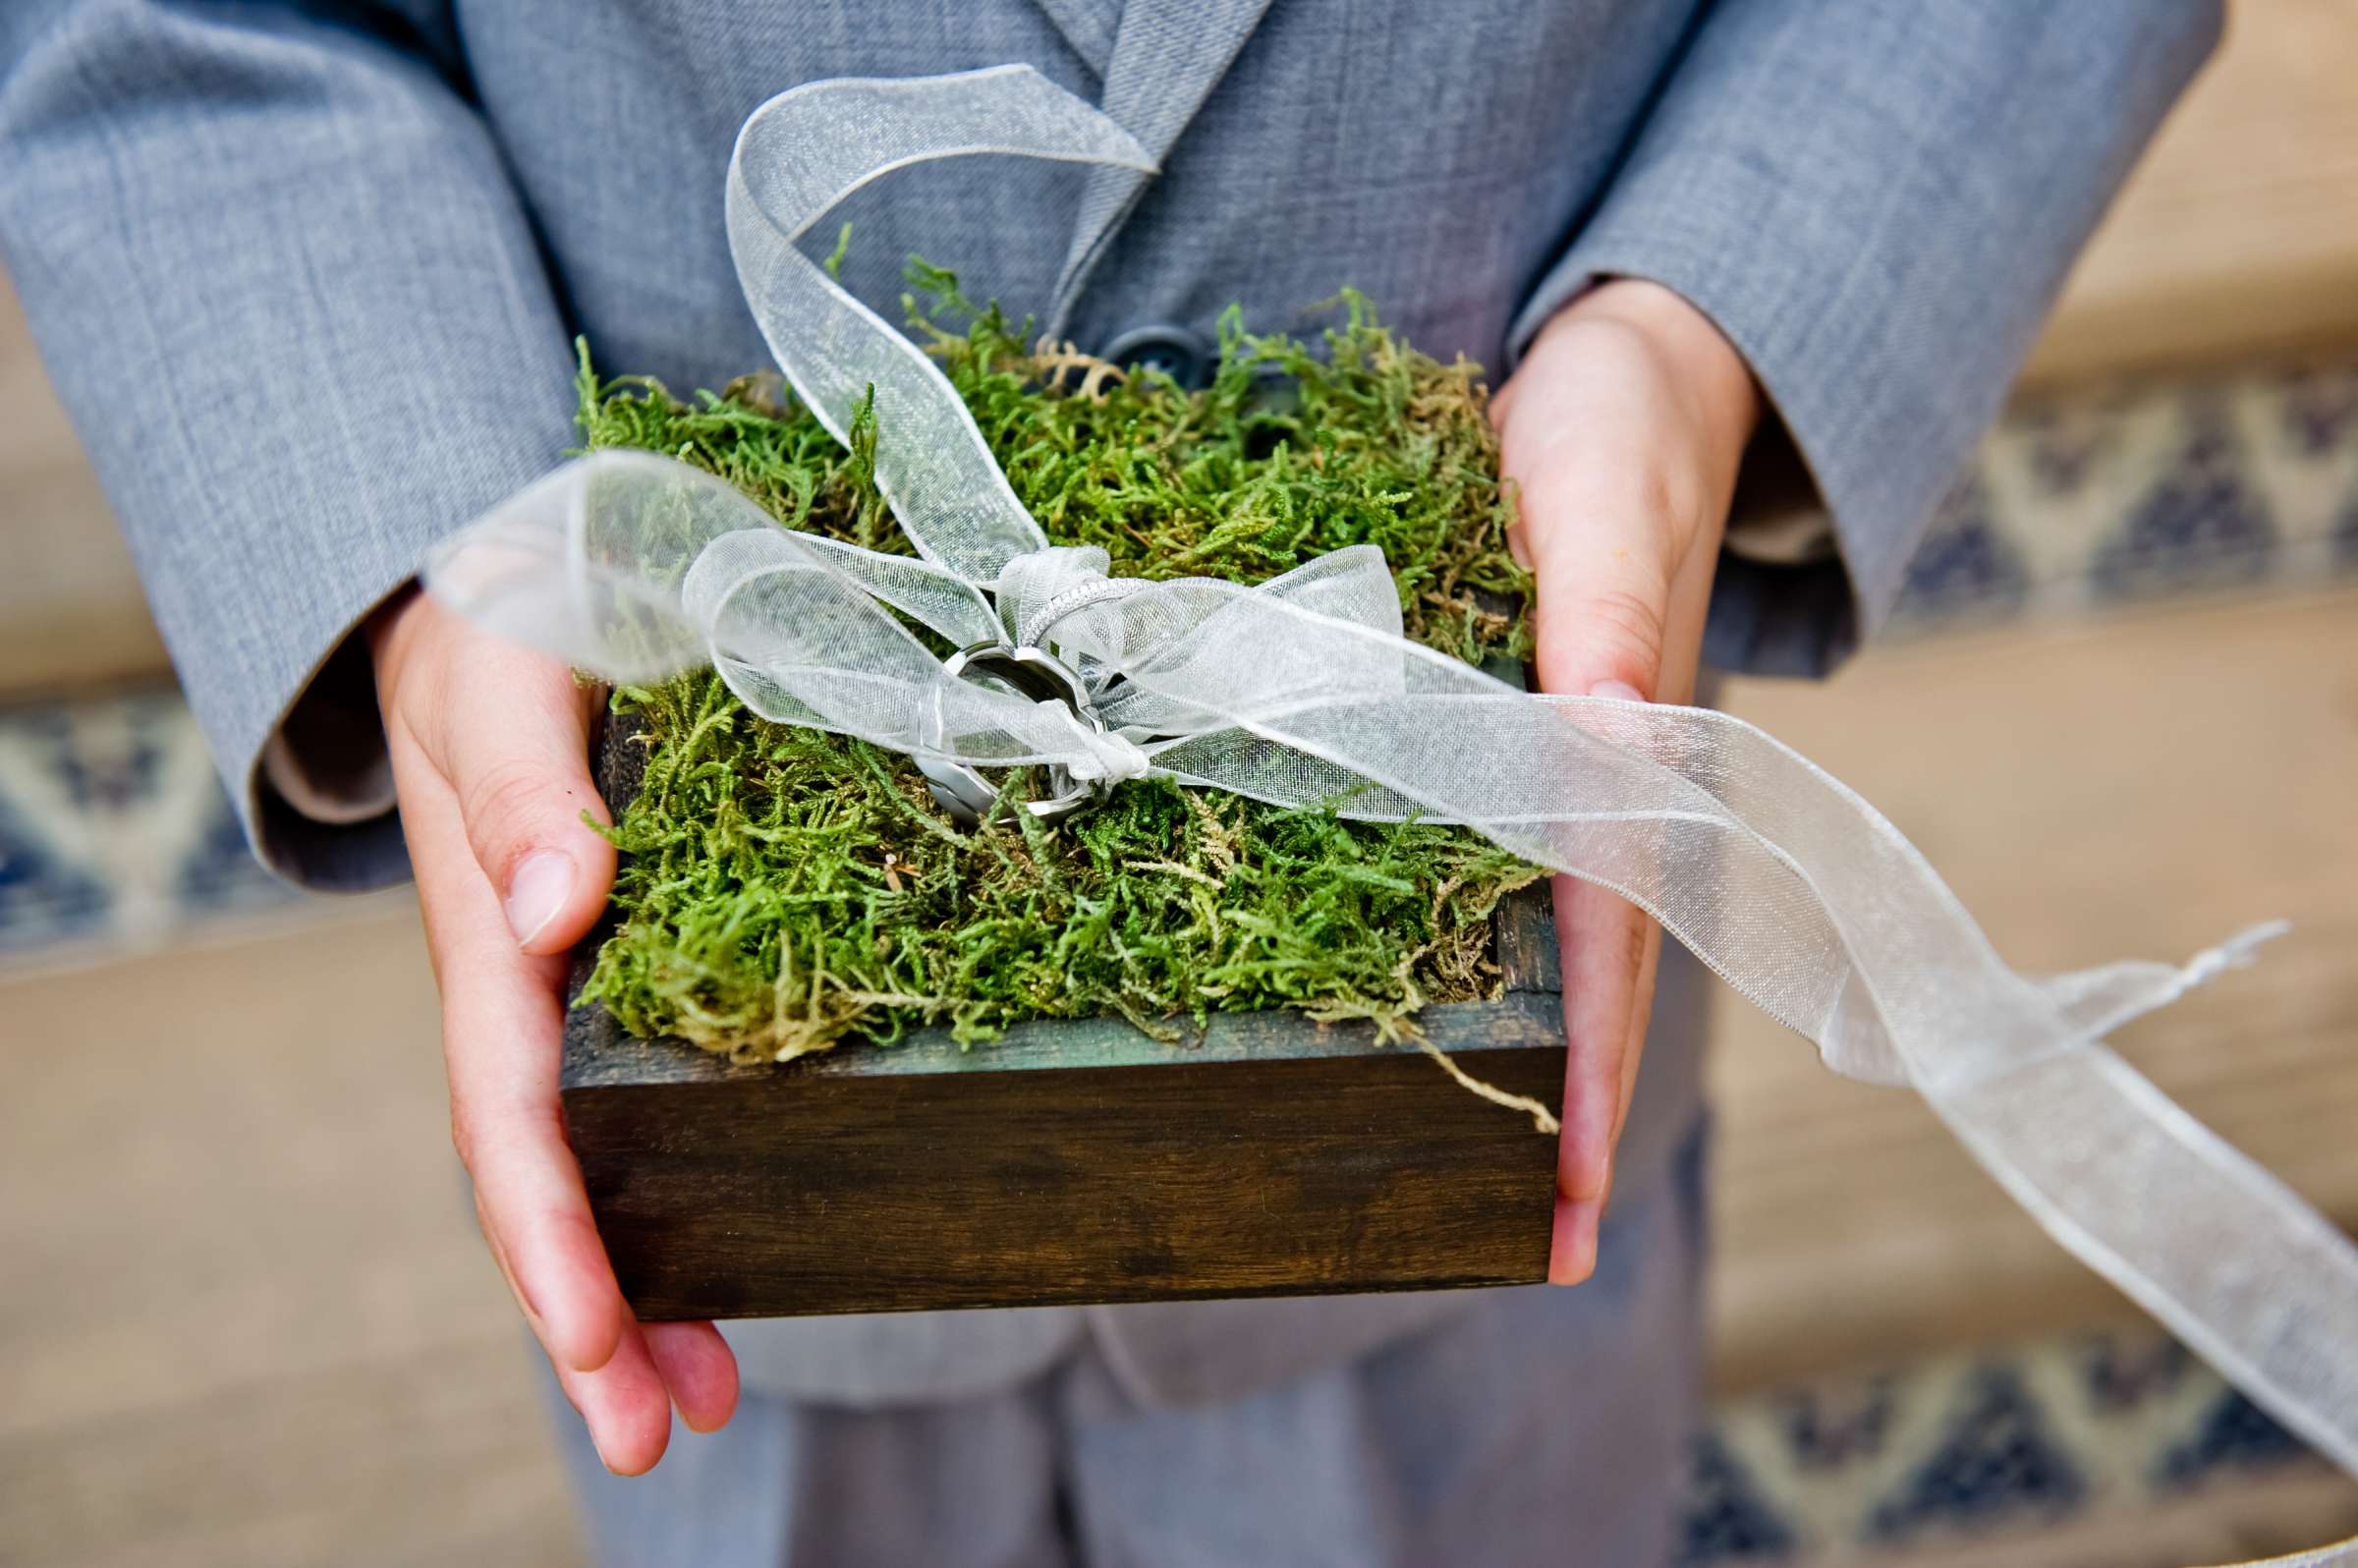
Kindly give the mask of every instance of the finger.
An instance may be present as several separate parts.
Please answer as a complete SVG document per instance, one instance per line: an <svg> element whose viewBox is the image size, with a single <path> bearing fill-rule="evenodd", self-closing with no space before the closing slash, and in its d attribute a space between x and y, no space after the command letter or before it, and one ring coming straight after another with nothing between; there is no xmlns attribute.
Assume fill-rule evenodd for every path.
<svg viewBox="0 0 2358 1568"><path fill-rule="evenodd" d="M584 817L606 823L610 817L589 775L588 736L597 694L557 661L453 627L472 693L497 694L497 700L448 702L428 721L444 775L456 797L474 862L494 891L512 943L533 954L562 953L583 937L601 914L615 875L615 850Z"/></svg>
<svg viewBox="0 0 2358 1568"><path fill-rule="evenodd" d="M1684 703L1693 700L1700 671L1700 655L1716 561L1715 552L1697 550L1689 553L1674 577L1666 617L1667 645L1655 692L1658 700ZM1609 1198L1614 1167L1609 1152L1618 1146L1632 1103L1655 998L1663 933L1658 924L1647 918L1642 923L1644 948L1633 988L1626 1048L1622 1055L1616 1111L1609 1139L1603 1197Z"/></svg>
<svg viewBox="0 0 2358 1568"><path fill-rule="evenodd" d="M1648 961L1651 921L1614 892L1561 877L1555 899L1562 951L1567 1057L1558 1170L1558 1200L1548 1277L1558 1283L1577 1283L1592 1271L1614 1147L1642 1052L1645 1019L1639 991ZM1538 659L1543 689L1635 700L1650 699L1659 682L1670 634L1669 607L1677 565L1660 553L1664 531L1644 524L1626 529L1543 527L1532 535L1538 588ZM1651 498L1597 492L1604 516L1642 516ZM1560 502L1568 486L1550 485L1550 499Z"/></svg>
<svg viewBox="0 0 2358 1568"><path fill-rule="evenodd" d="M1648 697L1654 700L1686 704L1695 700L1707 622L1718 561L1717 548L1689 548L1672 575L1669 602L1664 617L1666 640L1663 660Z"/></svg>
<svg viewBox="0 0 2358 1568"><path fill-rule="evenodd" d="M1563 954L1563 1005L1568 1044L1562 1137L1559 1147L1559 1196L1572 1201L1602 1198L1605 1190L1610 1148L1620 1111L1620 1087L1630 1063L1636 980L1643 965L1645 918L1617 894L1569 877L1554 878L1555 909Z"/></svg>
<svg viewBox="0 0 2358 1568"><path fill-rule="evenodd" d="M1567 1065L1562 1136L1559 1142L1558 1200L1549 1279L1556 1284L1579 1283L1593 1270L1599 1225L1612 1191L1618 1143L1626 1126L1650 1024L1662 933L1658 924L1617 897L1572 877L1555 879L1557 922L1565 933ZM1631 924L1639 951L1632 979L1624 984L1601 957L1631 939ZM1585 981L1568 978L1593 967L1600 974ZM1616 1008L1625 1016L1616 1034L1614 1020Z"/></svg>
<svg viewBox="0 0 2358 1568"><path fill-rule="evenodd" d="M561 1388L582 1418L604 1465L617 1475L638 1476L653 1468L668 1447L671 1426L665 1383L640 1328L634 1325L619 1343L610 1362L590 1372L557 1363L555 1369Z"/></svg>
<svg viewBox="0 0 2358 1568"><path fill-rule="evenodd" d="M738 1369L732 1351L715 1327L707 1321L643 1323L640 1333L685 1425L698 1433L714 1431L727 1424L734 1412L739 1392Z"/></svg>
<svg viewBox="0 0 2358 1568"><path fill-rule="evenodd" d="M1593 1269L1599 1224L1611 1180L1612 1154L1636 1081L1651 1011L1651 978L1659 935L1654 921L1615 892L1568 876L1554 881L1567 1045L1565 1086L1558 1155L1558 1201L1548 1278L1557 1283L1577 1283ZM1598 695L1634 697L1610 680Z"/></svg>
<svg viewBox="0 0 2358 1568"><path fill-rule="evenodd" d="M454 1143L472 1177L486 1240L543 1347L559 1367L582 1372L602 1366L615 1352L631 1320L603 1252L562 1125L557 1080L562 1023L559 989L564 960L519 952L494 893L475 863L454 793L414 747L397 742L394 753L403 820L442 991L445 1063L450 1085Z"/></svg>
<svg viewBox="0 0 2358 1568"><path fill-rule="evenodd" d="M1656 696L1662 700L1684 702L1693 700L1699 673L1700 653L1716 558L1711 551L1691 551L1674 576L1665 620L1667 640L1663 663L1656 679ZM1613 1168L1610 1156L1627 1122L1653 1008L1662 935L1660 925L1649 918L1641 921L1643 954L1634 979L1628 1024L1628 1044L1622 1052L1615 1112L1608 1140L1602 1197L1609 1197Z"/></svg>
<svg viewBox="0 0 2358 1568"><path fill-rule="evenodd" d="M1610 1148L1615 1151L1629 1116L1654 1004L1662 937L1661 926L1650 918L1642 919L1643 955L1632 990L1627 1047L1623 1054L1617 1097L1617 1107L1610 1137ZM1609 1199L1615 1161L1608 1153L1604 1196Z"/></svg>
<svg viewBox="0 0 2358 1568"><path fill-rule="evenodd" d="M1558 1196L1552 1216L1548 1283L1561 1286L1578 1285L1591 1277L1595 1270L1602 1206L1602 1199L1571 1200Z"/></svg>
<svg viewBox="0 0 2358 1568"><path fill-rule="evenodd" d="M1674 635L1671 613L1674 585L1684 563L1666 554L1672 532L1657 521L1664 497L1623 488L1627 474L1594 478L1600 470L1585 464L1551 476L1544 491L1550 511L1581 500L1596 508L1590 525L1578 528L1565 517L1535 518L1530 542L1537 581L1538 666L1543 689L1635 700L1651 699L1662 678L1665 652ZM1567 1059L1558 1169L1558 1200L1548 1277L1558 1283L1578 1282L1592 1270L1614 1147L1641 1057L1647 1014L1640 991L1649 963L1653 923L1616 893L1562 877L1555 898L1563 967Z"/></svg>

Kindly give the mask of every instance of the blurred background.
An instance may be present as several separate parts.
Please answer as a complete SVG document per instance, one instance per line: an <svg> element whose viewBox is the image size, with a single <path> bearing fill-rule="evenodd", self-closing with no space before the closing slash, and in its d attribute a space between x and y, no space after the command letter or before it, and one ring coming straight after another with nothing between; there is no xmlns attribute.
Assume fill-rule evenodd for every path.
<svg viewBox="0 0 2358 1568"><path fill-rule="evenodd" d="M433 987L407 893L334 902L289 895L252 868L147 618L132 569L3 286L0 290L0 1564L552 1563L581 1560L524 1333L477 1238L445 1134ZM2358 1230L2358 11L2342 0L2278 0L2238 10L2225 50L2184 102L2079 269L2012 407L1920 557L1891 637L1824 687L1739 683L1728 701L1875 800L1945 872L2011 961L2032 971L2190 954L2271 916L2294 925L2261 960L2115 1041L2191 1110ZM2181 1565L2261 1556L2358 1533L2358 1484L2323 1465L2038 1233L1909 1095L1838 1082L1765 1020L1727 1006L1718 1046L1714 1410L1695 1444L1686 1524L1690 1564Z"/></svg>

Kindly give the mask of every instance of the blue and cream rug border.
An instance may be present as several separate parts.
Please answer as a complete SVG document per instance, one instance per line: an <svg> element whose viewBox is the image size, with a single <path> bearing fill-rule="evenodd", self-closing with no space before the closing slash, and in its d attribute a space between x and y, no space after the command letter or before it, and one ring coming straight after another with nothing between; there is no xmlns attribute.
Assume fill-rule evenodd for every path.
<svg viewBox="0 0 2358 1568"><path fill-rule="evenodd" d="M270 878L253 859L196 724L178 692L167 688L0 708L0 966L127 954L243 917L293 911L299 896Z"/></svg>
<svg viewBox="0 0 2358 1568"><path fill-rule="evenodd" d="M2085 1550L2058 1562L2171 1568L2291 1550L2358 1531L2358 1488L2164 1334L2145 1328L1932 1357L1888 1373L1837 1379L1722 1402L1696 1440L1684 1509L1684 1559L1689 1568L1761 1568L1777 1563L1903 1562L1926 1553L1998 1564L2025 1562L2043 1535L2069 1524L2100 1529L2109 1521L2138 1546L2113 1556ZM2150 1521L2237 1490L2313 1491L2313 1508L2296 1519L2277 1508L2209 1526L2202 1539L2154 1540Z"/></svg>
<svg viewBox="0 0 2358 1568"><path fill-rule="evenodd" d="M2000 420L1915 556L1889 631L1900 636L2033 616L2076 615L2195 593L2314 585L2358 570L2358 365L2335 364L2223 373L2200 379L2130 383L2020 400Z"/></svg>

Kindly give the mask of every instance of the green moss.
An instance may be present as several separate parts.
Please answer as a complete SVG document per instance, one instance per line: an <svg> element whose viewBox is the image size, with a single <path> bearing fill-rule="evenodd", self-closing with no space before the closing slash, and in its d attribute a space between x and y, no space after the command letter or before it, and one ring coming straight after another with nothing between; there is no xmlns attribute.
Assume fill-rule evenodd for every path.
<svg viewBox="0 0 2358 1568"><path fill-rule="evenodd" d="M614 697L645 728L646 785L613 830L626 858L614 898L620 917L587 990L637 1035L670 1034L743 1056L793 1056L857 1035L889 1042L917 1024L946 1023L974 1041L1024 1019L1120 1015L1154 1033L1212 1011L1297 1007L1318 1018L1364 1017L1396 1038L1423 1004L1493 993L1488 916L1501 895L1540 874L1467 830L1419 823L1373 825L1144 780L1050 830L1030 822L964 830L940 812L908 760L845 739L757 719L708 672ZM1505 552L1506 506L1477 368L1442 364L1401 346L1351 294L1321 355L1224 318L1216 378L1196 394L1025 340L995 309L971 310L948 274L913 263L912 325L966 400L1023 500L1054 542L1104 546L1116 575L1263 581L1332 548L1373 541L1392 564L1411 636L1467 659L1527 654L1526 578ZM870 458L892 411L861 420L848 452L764 376L685 403L646 378L599 381L583 354L581 418L587 446L660 450L732 480L788 526L886 549L908 549L870 479Z"/></svg>

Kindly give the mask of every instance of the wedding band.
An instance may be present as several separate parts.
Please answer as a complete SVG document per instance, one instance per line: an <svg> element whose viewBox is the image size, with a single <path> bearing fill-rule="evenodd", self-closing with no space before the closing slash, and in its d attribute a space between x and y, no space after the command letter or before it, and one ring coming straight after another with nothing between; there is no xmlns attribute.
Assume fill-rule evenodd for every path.
<svg viewBox="0 0 2358 1568"><path fill-rule="evenodd" d="M1078 720L1102 735L1107 727L1095 713L1085 681L1071 667L1038 646L982 643L960 649L943 663L949 674L1034 700L1065 702ZM967 825L979 825L998 801L1000 791L979 770L966 764L918 758L918 767L927 777L934 801L949 814ZM1076 782L1061 763L1050 769L1051 798L1022 803L1022 809L1040 821L1053 821L1110 793L1104 781Z"/></svg>

